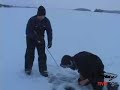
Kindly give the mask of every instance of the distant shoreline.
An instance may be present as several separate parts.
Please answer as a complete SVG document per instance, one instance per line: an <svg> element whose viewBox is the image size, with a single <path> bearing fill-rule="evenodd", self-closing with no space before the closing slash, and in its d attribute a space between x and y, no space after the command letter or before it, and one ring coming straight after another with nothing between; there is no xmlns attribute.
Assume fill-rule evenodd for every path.
<svg viewBox="0 0 120 90"><path fill-rule="evenodd" d="M99 9L95 9L93 12L103 13L107 13L120 14L120 10L107 10ZM0 4L0 8L4 7L5 8L36 8L38 7L25 6L17 6L4 4ZM85 8L76 8L71 10L80 11L91 11L92 12L92 10Z"/></svg>
<svg viewBox="0 0 120 90"><path fill-rule="evenodd" d="M10 8L37 8L37 7L25 6L16 6L12 5L0 4L0 9L1 7Z"/></svg>

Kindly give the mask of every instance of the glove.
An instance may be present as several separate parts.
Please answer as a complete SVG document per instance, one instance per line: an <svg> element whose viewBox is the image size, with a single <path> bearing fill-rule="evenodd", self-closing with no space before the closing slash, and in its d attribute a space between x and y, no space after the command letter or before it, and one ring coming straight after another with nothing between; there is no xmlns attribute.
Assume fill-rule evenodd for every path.
<svg viewBox="0 0 120 90"><path fill-rule="evenodd" d="M87 79L83 80L82 79L79 83L79 85L80 85L84 86L89 84L89 80Z"/></svg>
<svg viewBox="0 0 120 90"><path fill-rule="evenodd" d="M48 41L48 48L51 48L52 44L51 40L49 43Z"/></svg>

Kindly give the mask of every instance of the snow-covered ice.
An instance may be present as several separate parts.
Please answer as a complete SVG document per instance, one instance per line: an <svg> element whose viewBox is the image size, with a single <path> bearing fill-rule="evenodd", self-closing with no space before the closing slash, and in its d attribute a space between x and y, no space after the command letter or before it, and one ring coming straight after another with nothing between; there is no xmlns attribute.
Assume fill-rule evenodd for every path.
<svg viewBox="0 0 120 90"><path fill-rule="evenodd" d="M118 14L97 13L93 12L80 12L72 10L56 9L48 9L47 7L47 16L50 20L52 25L53 31L53 45L51 49L49 49L52 54L56 60L59 65L60 61L63 55L67 54L72 55L84 50L94 53L101 57L102 60L105 65L105 69L106 71L115 73L119 75L120 75L119 65L120 63L120 43L119 41L120 37L119 32L120 34L120 15ZM52 84L50 83L48 78L45 78L40 75L38 71L37 56L36 54L36 56L33 68L33 71L31 76L26 76L24 73L24 56L26 47L25 36L25 30L28 19L32 16L36 14L37 9L33 9L31 8L27 9L23 8L0 8L0 40L1 44L0 51L0 90L52 90ZM59 71L59 69L56 65L47 51L46 51L48 59L47 63L48 65L48 71L54 75L57 76L64 76L73 79L77 74L78 73L70 70L71 69L63 70L61 67ZM57 88L62 90L65 83L63 83ZM118 79L114 80L120 83L120 78L118 75ZM74 82L75 86L77 81L74 81L73 81ZM85 88L83 89L87 90L89 89Z"/></svg>

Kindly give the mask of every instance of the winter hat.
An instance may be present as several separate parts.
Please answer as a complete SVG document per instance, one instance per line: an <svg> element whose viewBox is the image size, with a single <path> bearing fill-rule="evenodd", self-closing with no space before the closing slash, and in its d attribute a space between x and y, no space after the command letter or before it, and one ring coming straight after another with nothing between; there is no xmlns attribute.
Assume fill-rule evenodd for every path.
<svg viewBox="0 0 120 90"><path fill-rule="evenodd" d="M61 66L62 67L66 66L70 66L71 64L72 57L68 55L64 55L61 61L60 67Z"/></svg>
<svg viewBox="0 0 120 90"><path fill-rule="evenodd" d="M41 5L38 9L37 14L37 16L45 16L46 15L46 11L44 7L42 6Z"/></svg>

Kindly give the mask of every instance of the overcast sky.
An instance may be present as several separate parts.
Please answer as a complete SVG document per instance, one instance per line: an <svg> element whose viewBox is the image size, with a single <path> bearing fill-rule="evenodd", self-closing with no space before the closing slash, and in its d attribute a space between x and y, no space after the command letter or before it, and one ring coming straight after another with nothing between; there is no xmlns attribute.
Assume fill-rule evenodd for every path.
<svg viewBox="0 0 120 90"><path fill-rule="evenodd" d="M120 9L120 0L46 0L46 2L44 2L48 5L46 6L55 7L59 7L68 8L72 8L83 7L92 9L96 8L111 9Z"/></svg>
<svg viewBox="0 0 120 90"><path fill-rule="evenodd" d="M106 9L116 9L120 10L120 0L0 0L0 3L14 4L21 5L26 5L37 6L42 5L40 4L47 6L45 7L54 8L86 8L93 9L97 8Z"/></svg>

